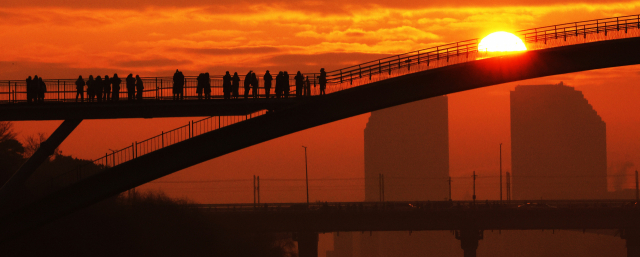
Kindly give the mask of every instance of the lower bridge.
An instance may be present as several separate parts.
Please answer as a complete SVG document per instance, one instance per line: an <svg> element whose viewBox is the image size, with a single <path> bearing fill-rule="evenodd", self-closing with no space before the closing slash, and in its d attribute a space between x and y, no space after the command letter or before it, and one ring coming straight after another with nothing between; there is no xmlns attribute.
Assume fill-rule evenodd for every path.
<svg viewBox="0 0 640 257"><path fill-rule="evenodd" d="M448 230L455 231L456 238L460 240L466 256L474 256L483 230L543 230L564 229L568 230L609 229L619 230L621 237L627 241L628 256L640 256L640 208L637 201L609 200L569 200L565 201L442 201L400 202L327 202L309 203L230 204L193 205L203 210L220 222L221 228L258 233L292 232L298 242L300 257L317 256L317 247L318 233L358 231L405 231Z"/></svg>

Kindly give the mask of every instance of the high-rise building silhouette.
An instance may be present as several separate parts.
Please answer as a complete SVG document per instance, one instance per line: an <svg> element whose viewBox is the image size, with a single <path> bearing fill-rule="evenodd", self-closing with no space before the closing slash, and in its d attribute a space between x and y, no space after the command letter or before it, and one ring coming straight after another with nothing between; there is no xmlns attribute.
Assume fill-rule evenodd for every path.
<svg viewBox="0 0 640 257"><path fill-rule="evenodd" d="M513 199L595 199L607 197L607 179L606 124L584 97L582 92L561 83L556 85L518 86L510 94L511 109L512 185Z"/></svg>
<svg viewBox="0 0 640 257"><path fill-rule="evenodd" d="M381 193L380 174L384 175L384 197L386 201L407 201L448 200L449 153L448 118L448 96L441 96L372 112L364 132L365 174L365 201L380 201ZM421 256L428 252L430 256L450 256L455 252L461 252L459 243L448 231L408 232L400 232L344 233L334 234L334 250L327 253L329 257Z"/></svg>

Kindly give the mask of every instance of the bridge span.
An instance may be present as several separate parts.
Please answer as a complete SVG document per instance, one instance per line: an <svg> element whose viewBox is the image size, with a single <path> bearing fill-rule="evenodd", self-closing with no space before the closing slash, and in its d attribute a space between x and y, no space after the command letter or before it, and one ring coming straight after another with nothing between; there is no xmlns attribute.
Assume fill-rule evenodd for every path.
<svg viewBox="0 0 640 257"><path fill-rule="evenodd" d="M174 111L171 115L181 116L211 114L198 109L216 106L230 114L241 114L242 118L224 125L219 122L196 134L192 124L176 129L183 136L169 144L155 144L142 151L136 143L118 160L115 153L101 158L103 171L92 174L83 174L79 171L71 171L72 179L40 199L0 214L0 240L40 225L65 214L169 174L211 159L263 142L302 130L361 114L410 102L452 93L521 80L588 70L640 64L640 15L562 24L526 30L518 32L530 50L510 55L489 56L477 50L477 38L394 56L328 72L327 94L322 96L304 97L297 99L272 99L202 100L166 101L160 91L151 89L143 101L109 103L76 103L65 97L56 98L48 97L41 103L27 103L18 82L0 81L0 120L42 120L63 118L72 122L60 131L55 143L47 141L43 151L52 151L83 119L115 117L102 114L111 107L124 112L123 106L145 109L134 115L120 117L153 117L160 114L155 110L175 105L186 111L179 115ZM21 179L8 181L14 185L21 185L34 168L17 171ZM9 198L14 191L0 189L0 198ZM82 108L90 109L81 116L73 111ZM261 107L271 111L260 110L257 115L245 115ZM54 112L38 113L47 108L61 108ZM32 161L29 167L38 167L38 161ZM163 134L153 140L166 139Z"/></svg>
<svg viewBox="0 0 640 257"><path fill-rule="evenodd" d="M620 231L620 236L627 241L628 256L640 256L640 206L637 201L611 200L585 200L543 201L530 201L438 201L406 202L365 202L307 203L231 204L196 205L192 207L204 210L225 229L249 232L292 232L299 243L300 257L317 256L317 233L336 232L403 231L451 230L461 242L461 246L465 252L465 256L474 256L483 230L559 230L614 229Z"/></svg>

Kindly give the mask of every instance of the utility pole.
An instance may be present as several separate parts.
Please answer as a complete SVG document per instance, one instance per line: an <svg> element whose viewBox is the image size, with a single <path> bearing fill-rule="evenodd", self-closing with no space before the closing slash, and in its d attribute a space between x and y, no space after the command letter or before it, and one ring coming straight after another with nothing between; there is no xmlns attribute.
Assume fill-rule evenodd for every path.
<svg viewBox="0 0 640 257"><path fill-rule="evenodd" d="M502 143L500 143L500 161L499 159L500 165L500 171L499 169L500 175L500 202L502 203L503 198L502 177L502 154L501 149Z"/></svg>
<svg viewBox="0 0 640 257"><path fill-rule="evenodd" d="M383 174L379 173L379 200L380 202L384 201L382 199L382 175Z"/></svg>
<svg viewBox="0 0 640 257"><path fill-rule="evenodd" d="M448 183L449 189L448 187L449 191L448 191L449 193L449 198L450 202L452 200L451 191L451 182L452 180L450 175L448 178Z"/></svg>
<svg viewBox="0 0 640 257"><path fill-rule="evenodd" d="M380 173L379 174L379 200L380 202L384 202L384 175Z"/></svg>
<svg viewBox="0 0 640 257"><path fill-rule="evenodd" d="M382 200L384 203L384 174L382 174Z"/></svg>
<svg viewBox="0 0 640 257"><path fill-rule="evenodd" d="M476 179L477 177L474 170L473 172L473 176L472 174L473 182L473 194L472 198L475 205L476 197Z"/></svg>
<svg viewBox="0 0 640 257"><path fill-rule="evenodd" d="M308 177L308 173L307 156L307 147L303 146L302 147L304 148L305 152L305 167L306 185L306 193L307 205L309 205L309 194Z"/></svg>
<svg viewBox="0 0 640 257"><path fill-rule="evenodd" d="M506 172L506 181L507 179L506 183L507 197L507 201L510 201L511 199L511 190L510 185L511 187L510 173L508 172Z"/></svg>
<svg viewBox="0 0 640 257"><path fill-rule="evenodd" d="M638 188L638 170L636 170L636 201L640 200L640 188Z"/></svg>

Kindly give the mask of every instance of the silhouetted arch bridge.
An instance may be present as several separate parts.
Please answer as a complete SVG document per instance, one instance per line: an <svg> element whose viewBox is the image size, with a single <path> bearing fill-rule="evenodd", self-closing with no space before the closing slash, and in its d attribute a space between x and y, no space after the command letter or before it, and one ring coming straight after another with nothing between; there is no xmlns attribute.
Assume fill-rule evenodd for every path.
<svg viewBox="0 0 640 257"><path fill-rule="evenodd" d="M521 53L497 56L488 55L477 50L479 39L467 40L393 56L328 72L327 95L284 99L255 99L221 100L221 77L212 77L213 100L203 101L195 100L194 78L187 76L185 96L187 100L171 101L170 78L145 78L144 100L94 103L75 103L75 80L45 80L48 90L43 103L27 104L24 81L0 81L0 120L7 121L29 120L66 120L0 190L0 202L9 203L12 195L83 119L178 117L211 116L136 143L94 161L104 168L99 171L84 170L80 167L42 186L43 196L36 201L6 209L0 222L1 237L5 238L121 192L188 167L246 147L309 128L372 111L442 95L509 82L560 74L636 64L640 64L640 15L627 16L562 24L518 31L529 50ZM312 83L318 74L308 73Z"/></svg>

